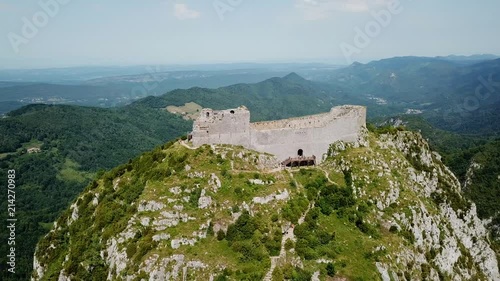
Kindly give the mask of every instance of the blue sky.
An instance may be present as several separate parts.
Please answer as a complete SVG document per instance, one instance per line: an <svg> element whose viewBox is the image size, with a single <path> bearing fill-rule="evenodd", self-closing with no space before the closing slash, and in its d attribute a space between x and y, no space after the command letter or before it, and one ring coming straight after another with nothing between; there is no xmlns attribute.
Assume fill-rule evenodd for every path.
<svg viewBox="0 0 500 281"><path fill-rule="evenodd" d="M364 62L374 59L405 55L432 56L453 54L466 55L482 53L500 54L500 37L498 33L500 26L500 0L471 1L467 0L232 0L38 0L0 0L0 68L58 67L83 65L186 64L247 62L326 62L346 64L356 60ZM374 14L390 16L378 21ZM356 36L366 39L356 43ZM30 30L27 25L33 25L37 31ZM49 9L45 9L41 3L48 3Z"/></svg>

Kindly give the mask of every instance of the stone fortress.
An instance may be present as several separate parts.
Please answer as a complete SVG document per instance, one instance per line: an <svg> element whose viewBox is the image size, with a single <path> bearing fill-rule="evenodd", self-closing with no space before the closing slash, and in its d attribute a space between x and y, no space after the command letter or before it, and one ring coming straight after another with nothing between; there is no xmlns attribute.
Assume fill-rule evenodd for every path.
<svg viewBox="0 0 500 281"><path fill-rule="evenodd" d="M333 108L327 113L280 120L250 123L250 112L244 105L234 109L222 110L218 111L206 108L201 110L201 114L194 122L191 138L194 146L200 146L206 144L221 144L240 145L246 148L275 155L282 164L288 166L299 166L315 164L321 162L328 151L330 144L340 140L348 142L354 142L358 139L360 132L366 125L366 107L362 106L345 105Z"/></svg>

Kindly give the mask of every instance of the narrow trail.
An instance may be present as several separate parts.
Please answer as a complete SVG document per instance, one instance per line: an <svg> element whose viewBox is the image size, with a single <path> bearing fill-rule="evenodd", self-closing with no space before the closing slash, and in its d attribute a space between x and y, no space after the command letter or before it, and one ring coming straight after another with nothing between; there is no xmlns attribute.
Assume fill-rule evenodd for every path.
<svg viewBox="0 0 500 281"><path fill-rule="evenodd" d="M179 140L179 142L180 144L188 149L192 150L196 150L197 148L189 146L185 141L181 140Z"/></svg>
<svg viewBox="0 0 500 281"><path fill-rule="evenodd" d="M313 200L309 205L307 210L304 213L298 220L298 224L301 225L304 221L306 216L311 209L314 208L315 204L315 203Z"/></svg>
<svg viewBox="0 0 500 281"><path fill-rule="evenodd" d="M320 275L320 271L316 271L316 273L315 271L311 278L311 281L320 281L319 277Z"/></svg>
<svg viewBox="0 0 500 281"><path fill-rule="evenodd" d="M325 173L325 177L326 177L329 183L334 184L336 184L329 178L329 174L328 171L327 171L323 169L318 167L318 169L319 169Z"/></svg>
<svg viewBox="0 0 500 281"><path fill-rule="evenodd" d="M263 174L276 173L284 170L281 168L274 168L274 169L258 171L259 173ZM242 173L254 173L257 171L255 170L240 170L232 169L233 172Z"/></svg>
<svg viewBox="0 0 500 281"><path fill-rule="evenodd" d="M272 279L272 274L277 265L278 262L282 259L286 258L286 252L285 245L287 240L297 241L296 240L294 233L294 227L290 227L283 235L282 238L280 252L279 256L275 256L271 257L271 266L269 270L263 279L263 281L271 281ZM305 219L306 216L311 209L314 208L315 203L314 201L309 204L308 208L302 215L298 220L299 225L303 223ZM290 175L293 180L294 180L296 185L298 185L298 184L294 178L292 173L290 170Z"/></svg>

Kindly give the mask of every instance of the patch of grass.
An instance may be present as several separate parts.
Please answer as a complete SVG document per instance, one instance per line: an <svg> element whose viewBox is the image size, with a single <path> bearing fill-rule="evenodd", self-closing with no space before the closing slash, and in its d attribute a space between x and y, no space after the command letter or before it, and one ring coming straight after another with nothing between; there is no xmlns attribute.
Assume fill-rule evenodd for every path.
<svg viewBox="0 0 500 281"><path fill-rule="evenodd" d="M339 274L348 277L352 280L376 280L379 278L379 274L373 262L367 262L365 258L365 254L372 251L376 246L380 245L380 241L368 238L368 235L361 233L356 226L344 219L339 219L334 215L329 216L320 216L319 224L325 227L326 230L335 233L335 238L334 249L336 253L336 260L341 260L346 266L336 268L338 273Z"/></svg>
<svg viewBox="0 0 500 281"><path fill-rule="evenodd" d="M85 172L78 170L80 169L80 165L74 161L66 157L65 161L62 166L62 169L59 170L58 178L64 181L66 181L82 183L88 182L90 180L94 177L94 173Z"/></svg>

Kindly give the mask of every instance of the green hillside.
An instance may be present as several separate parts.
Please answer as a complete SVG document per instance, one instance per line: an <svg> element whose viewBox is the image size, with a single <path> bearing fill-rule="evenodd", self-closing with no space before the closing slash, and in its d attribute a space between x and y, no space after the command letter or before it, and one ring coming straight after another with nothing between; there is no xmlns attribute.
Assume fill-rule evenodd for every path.
<svg viewBox="0 0 500 281"><path fill-rule="evenodd" d="M365 140L357 144L336 143L331 146L328 160L316 167L288 170L276 169L272 156L228 145L206 146L193 150L178 142L164 145L106 173L88 186L58 220L54 228L38 245L34 280L52 280L60 278L75 280L140 280L144 279L203 280L279 280L330 280L334 277L346 280L380 280L391 277L406 280L440 279L445 280L463 279L490 280L500 278L497 260L482 226L469 202L461 197L458 182L418 134L400 131L389 134L367 134Z"/></svg>
<svg viewBox="0 0 500 281"><path fill-rule="evenodd" d="M11 113L10 117L0 120L0 146L1 150L0 177L7 178L7 169L15 169L17 173L16 206L18 224L17 239L22 242L18 247L17 278L25 281L31 270L34 248L39 238L47 232L51 223L100 170L109 169L141 153L169 140L185 134L191 127L190 123L174 115L162 111L145 109L139 107L114 109L88 108L87 107L34 105L25 107ZM2 280L13 277L3 269L6 264L6 256L0 256ZM1 195L0 208L7 210L7 193ZM40 147L41 153L27 153L27 148ZM8 245L4 242L0 247L0 251L6 253ZM0 239L6 241L8 233L1 231ZM0 212L0 219L5 220L7 212Z"/></svg>

